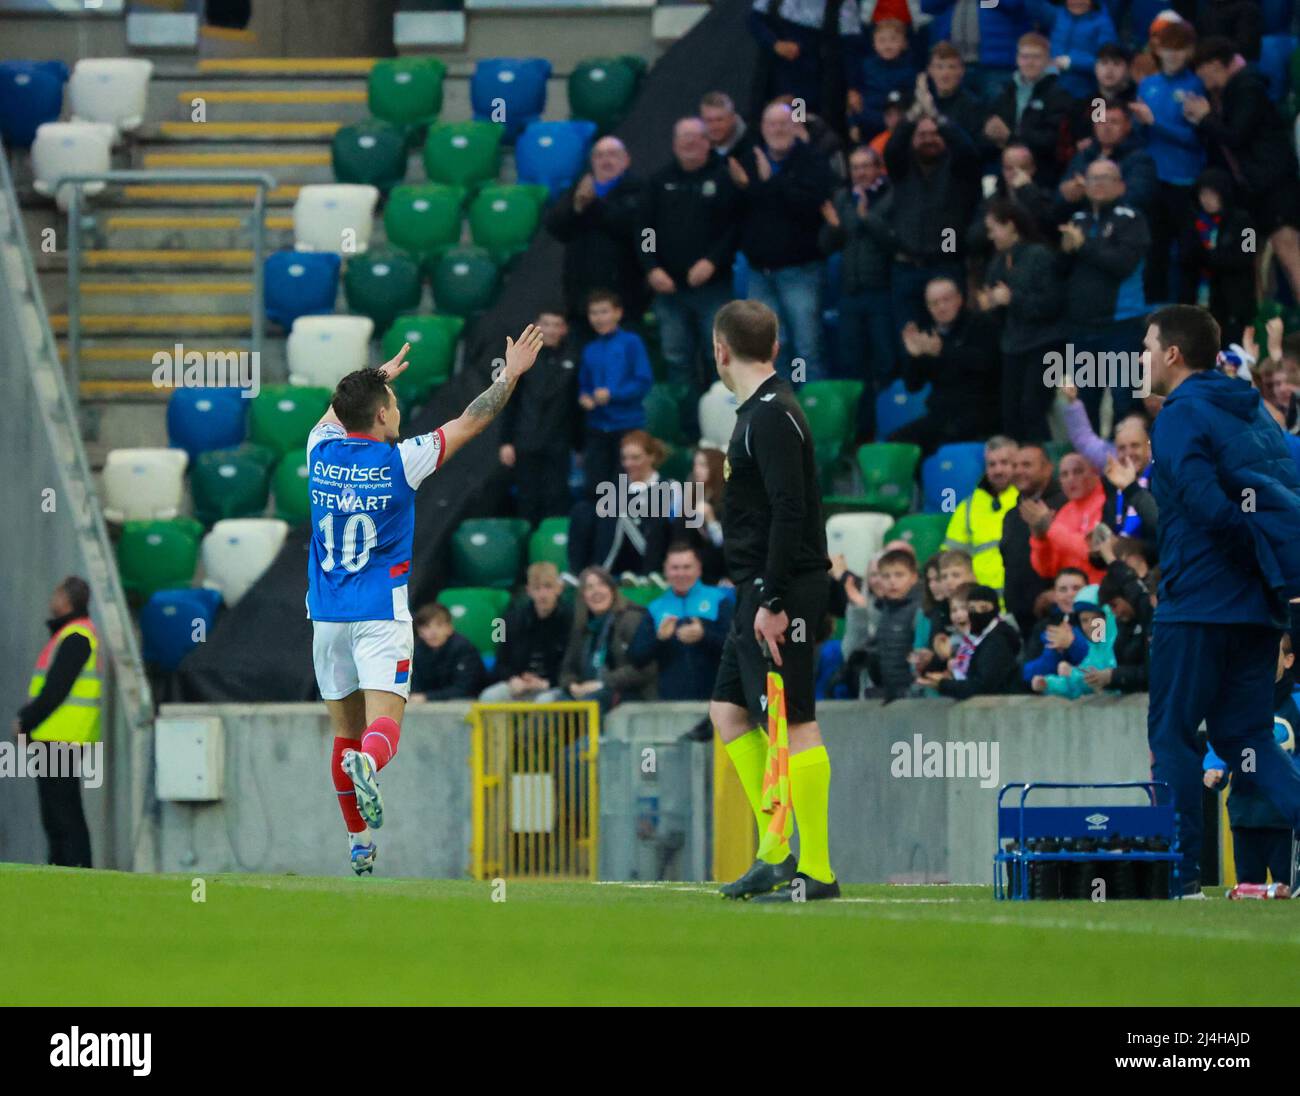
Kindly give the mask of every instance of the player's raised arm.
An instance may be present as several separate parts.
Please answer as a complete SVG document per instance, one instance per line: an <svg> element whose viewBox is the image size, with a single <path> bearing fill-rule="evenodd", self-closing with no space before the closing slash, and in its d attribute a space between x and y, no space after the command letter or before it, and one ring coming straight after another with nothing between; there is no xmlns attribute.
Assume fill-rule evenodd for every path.
<svg viewBox="0 0 1300 1096"><path fill-rule="evenodd" d="M383 376L386 383L391 383L394 378L404 372L410 363L405 362L405 357L410 348L410 343L405 343L395 356L378 369ZM331 402L317 424L316 428L326 425L343 425L337 416Z"/></svg>
<svg viewBox="0 0 1300 1096"><path fill-rule="evenodd" d="M541 329L529 323L516 341L507 337L504 367L492 384L473 400L459 417L444 424L441 429L444 447L439 461L439 465L465 444L484 430L506 405L519 378L532 367L543 344Z"/></svg>

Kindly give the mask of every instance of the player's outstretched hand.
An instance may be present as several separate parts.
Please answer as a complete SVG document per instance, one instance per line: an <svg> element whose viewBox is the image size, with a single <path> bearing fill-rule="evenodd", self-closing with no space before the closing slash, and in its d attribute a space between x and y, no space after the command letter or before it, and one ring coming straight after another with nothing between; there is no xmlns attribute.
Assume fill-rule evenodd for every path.
<svg viewBox="0 0 1300 1096"><path fill-rule="evenodd" d="M390 382L408 368L409 363L405 361L405 357L410 348L410 343L405 343L396 355L382 366L379 371L383 374L386 381Z"/></svg>
<svg viewBox="0 0 1300 1096"><path fill-rule="evenodd" d="M517 341L507 337L506 352L506 373L512 377L517 377L528 371L534 363L543 343L541 328L529 323L525 328Z"/></svg>

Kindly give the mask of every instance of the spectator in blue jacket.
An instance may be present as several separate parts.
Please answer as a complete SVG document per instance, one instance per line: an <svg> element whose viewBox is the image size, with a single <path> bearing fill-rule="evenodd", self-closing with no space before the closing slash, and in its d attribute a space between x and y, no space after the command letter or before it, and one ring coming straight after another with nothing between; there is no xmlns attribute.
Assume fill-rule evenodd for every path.
<svg viewBox="0 0 1300 1096"><path fill-rule="evenodd" d="M1166 24L1152 41L1161 70L1143 79L1138 88L1138 100L1129 108L1155 167L1158 180L1157 199L1146 208L1152 235L1151 259L1146 272L1147 298L1153 301L1181 300L1177 279L1171 284L1170 272L1179 270L1171 255L1176 241L1193 219L1193 185L1205 165L1205 151L1196 128L1184 116L1182 104L1189 95L1205 96L1204 86L1189 67L1195 46L1195 33L1185 21Z"/></svg>
<svg viewBox="0 0 1300 1096"><path fill-rule="evenodd" d="M643 401L655 381L645 346L639 336L620 327L623 313L621 301L614 291L599 289L592 292L588 299L588 321L597 336L584 347L579 373L579 404L587 413L587 443L584 455L584 468L587 492L594 494L600 483L615 480L620 466L620 443L624 432L645 426L647 420Z"/></svg>
<svg viewBox="0 0 1300 1096"><path fill-rule="evenodd" d="M864 143L886 129L882 111L891 92L910 93L916 81L917 70L907 47L906 29L899 19L886 19L874 25L871 48L863 59L848 94L849 134L854 143Z"/></svg>
<svg viewBox="0 0 1300 1096"><path fill-rule="evenodd" d="M959 51L967 67L966 77L973 93L986 100L991 100L1011 78L1015 65L1018 39L1032 28L1025 0L1001 0L996 4L987 6L979 0L921 0L921 12L934 17L929 29L931 42L949 40Z"/></svg>
<svg viewBox="0 0 1300 1096"><path fill-rule="evenodd" d="M1058 214L1066 215L1084 208L1086 201L1086 178L1088 166L1098 159L1113 160L1119 165L1125 186L1126 203L1146 215L1158 198L1158 175L1155 161L1144 147L1141 135L1135 131L1131 114L1132 107L1120 100L1105 101L1093 126L1093 140L1080 149L1069 162L1058 189L1059 197Z"/></svg>
<svg viewBox="0 0 1300 1096"><path fill-rule="evenodd" d="M1079 629L1085 638L1086 650L1077 662L1067 658L1061 659L1053 671L1045 675L1035 675L1030 681L1032 692L1075 699L1105 691L1095 673L1113 671L1117 665L1115 655L1116 623L1110 607L1100 602L1098 585L1092 584L1079 591L1074 604Z"/></svg>
<svg viewBox="0 0 1300 1096"><path fill-rule="evenodd" d="M1253 785L1280 813L1290 829L1300 828L1300 774L1272 736L1273 694L1277 650L1289 620L1289 599L1300 594L1300 476L1284 442L1282 430L1261 406L1260 395L1247 384L1214 369L1221 331L1208 312L1196 306L1175 305L1153 314L1143 342L1157 381L1169 393L1155 422L1153 491L1159 506L1159 564L1161 575L1151 652L1148 727L1154 778L1172 788L1182 856L1178 881L1185 894L1199 894L1202 803L1201 756L1195 736L1204 719L1210 744L1240 786Z"/></svg>
<svg viewBox="0 0 1300 1096"><path fill-rule="evenodd" d="M670 589L650 603L627 654L634 665L642 666L657 663L659 700L706 701L711 695L722 648L734 615L734 591L703 584L701 559L693 546L679 540L668 547L663 570Z"/></svg>
<svg viewBox="0 0 1300 1096"><path fill-rule="evenodd" d="M1088 651L1088 641L1074 617L1076 596L1088 585L1088 576L1080 568L1068 567L1062 569L1054 578L1048 609L1037 618L1033 634L1026 644L1022 674L1025 686L1031 686L1035 677L1056 673L1061 661L1068 661L1072 666L1080 663Z"/></svg>
<svg viewBox="0 0 1300 1096"><path fill-rule="evenodd" d="M1095 0L1065 0L1064 7L1057 7L1040 0L1028 0L1030 13L1048 31L1052 57L1059 76L1059 85L1076 99L1094 95L1097 85L1093 71L1100 46L1118 41L1118 35L1109 15Z"/></svg>

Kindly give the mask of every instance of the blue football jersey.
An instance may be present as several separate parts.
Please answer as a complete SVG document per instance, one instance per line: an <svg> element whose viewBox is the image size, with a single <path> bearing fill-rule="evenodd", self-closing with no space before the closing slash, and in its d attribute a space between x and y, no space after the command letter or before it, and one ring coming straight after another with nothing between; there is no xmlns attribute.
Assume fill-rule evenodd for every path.
<svg viewBox="0 0 1300 1096"><path fill-rule="evenodd" d="M308 618L317 621L411 620L407 594L413 533L415 490L438 467L446 443L441 430L395 443L347 432L338 424L328 423L317 426L308 438L307 447L312 524L307 597Z"/></svg>

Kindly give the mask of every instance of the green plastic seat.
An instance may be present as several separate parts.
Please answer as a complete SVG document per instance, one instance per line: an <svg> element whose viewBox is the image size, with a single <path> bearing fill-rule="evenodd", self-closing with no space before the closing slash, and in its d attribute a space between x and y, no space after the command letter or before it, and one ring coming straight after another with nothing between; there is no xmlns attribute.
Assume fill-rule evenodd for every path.
<svg viewBox="0 0 1300 1096"><path fill-rule="evenodd" d="M500 270L484 249L475 247L459 247L447 250L431 267L430 274L435 307L441 312L462 316L467 316L487 309L495 298L500 282Z"/></svg>
<svg viewBox="0 0 1300 1096"><path fill-rule="evenodd" d="M233 448L212 450L199 454L190 467L190 484L196 517L207 526L223 519L243 517L260 517L265 512L269 495L271 470L278 456L276 452L261 445L246 444Z"/></svg>
<svg viewBox="0 0 1300 1096"><path fill-rule="evenodd" d="M371 69L368 85L368 104L371 115L403 128L413 130L437 120L443 104L443 85L447 69L444 62L432 56L421 56L379 60Z"/></svg>
<svg viewBox="0 0 1300 1096"><path fill-rule="evenodd" d="M643 59L633 54L619 57L601 57L582 60L575 67L568 81L568 95L572 117L594 121L602 133L609 132L624 118L631 107L646 67Z"/></svg>
<svg viewBox="0 0 1300 1096"><path fill-rule="evenodd" d="M117 560L124 590L133 597L145 600L160 589L190 586L198 563L203 524L191 518L182 517L169 521L142 521L124 523L117 545Z"/></svg>
<svg viewBox="0 0 1300 1096"><path fill-rule="evenodd" d="M619 591L629 602L645 607L663 594L664 590L653 584L644 586L624 585L619 586Z"/></svg>
<svg viewBox="0 0 1300 1096"><path fill-rule="evenodd" d="M343 276L344 291L349 311L371 317L378 332L390 327L398 315L418 309L422 295L422 274L417 262L405 254L395 251L369 251L349 257Z"/></svg>
<svg viewBox="0 0 1300 1096"><path fill-rule="evenodd" d="M681 403L689 397L681 387L666 383L654 383L643 401L647 419L646 430L653 436L673 446L681 445L685 441L681 423Z"/></svg>
<svg viewBox="0 0 1300 1096"><path fill-rule="evenodd" d="M533 184L485 185L470 204L468 216L471 233L475 244L487 250L495 262L502 265L527 248L538 227L543 206L549 194L548 187Z"/></svg>
<svg viewBox="0 0 1300 1096"><path fill-rule="evenodd" d="M863 492L858 495L830 495L824 499L824 508L829 512L841 510L860 510L882 512L897 517L907 513L911 506L915 489L915 473L921 457L921 448L913 444L880 442L861 445L857 452L857 462L863 484Z"/></svg>
<svg viewBox="0 0 1300 1096"><path fill-rule="evenodd" d="M918 563L922 566L936 553L942 548L951 514L911 514L900 518L885 534L885 542L897 539L902 539L910 543L917 555Z"/></svg>
<svg viewBox="0 0 1300 1096"><path fill-rule="evenodd" d="M310 494L309 489L309 467L305 453L288 452L282 457L272 473L270 484L274 503L275 516L293 526L308 524L311 518Z"/></svg>
<svg viewBox="0 0 1300 1096"><path fill-rule="evenodd" d="M835 459L842 453L847 442L851 440L853 428L852 405L846 402L843 391L829 382L808 382L799 389L797 396L812 433L814 448L819 466Z"/></svg>
<svg viewBox="0 0 1300 1096"><path fill-rule="evenodd" d="M385 361L394 357L405 342L410 345L406 358L409 367L393 381L392 387L400 400L420 402L452 375L457 341L465 323L460 316L435 315L400 315L383 336L380 348Z"/></svg>
<svg viewBox="0 0 1300 1096"><path fill-rule="evenodd" d="M441 123L430 126L424 149L424 161L428 178L432 182L463 186L473 189L498 177L501 157L500 147L506 127L494 122L467 121L452 123Z"/></svg>
<svg viewBox="0 0 1300 1096"><path fill-rule="evenodd" d="M335 180L341 183L373 185L385 193L405 178L407 167L407 136L403 130L382 120L372 119L339 128L334 137L330 149Z"/></svg>
<svg viewBox="0 0 1300 1096"><path fill-rule="evenodd" d="M693 470L694 458L694 450L688 445L683 444L672 447L662 463L657 470L662 479L684 483L690 479Z"/></svg>
<svg viewBox="0 0 1300 1096"><path fill-rule="evenodd" d="M1048 441L1043 443L1043 447L1054 467L1059 465L1061 460L1064 456L1072 451L1072 445L1067 441Z"/></svg>
<svg viewBox="0 0 1300 1096"><path fill-rule="evenodd" d="M399 185L390 193L383 215L385 231L389 244L422 262L431 257L436 257L448 248L457 245L461 238L463 211L466 195L465 188L441 184Z"/></svg>
<svg viewBox="0 0 1300 1096"><path fill-rule="evenodd" d="M544 518L530 536L528 558L530 564L538 562L552 562L562 574L568 569L568 542L569 518L559 516Z"/></svg>
<svg viewBox="0 0 1300 1096"><path fill-rule="evenodd" d="M527 547L526 541L530 527L525 520L507 518L480 518L463 521L451 536L452 573L458 583L468 586L510 589L519 581L523 571Z"/></svg>
<svg viewBox="0 0 1300 1096"><path fill-rule="evenodd" d="M272 450L278 455L297 449L302 450L310 432L328 408L332 395L328 388L319 387L280 385L264 385L249 409L249 440Z"/></svg>
<svg viewBox="0 0 1300 1096"><path fill-rule="evenodd" d="M802 387L804 391L810 388L820 388L837 393L852 415L855 411L863 393L864 382L859 380L839 379L809 382Z"/></svg>
<svg viewBox="0 0 1300 1096"><path fill-rule="evenodd" d="M448 608L456 631L466 636L481 654L494 654L496 646L495 622L502 619L512 597L506 589L470 587L450 587L440 591L435 600Z"/></svg>

